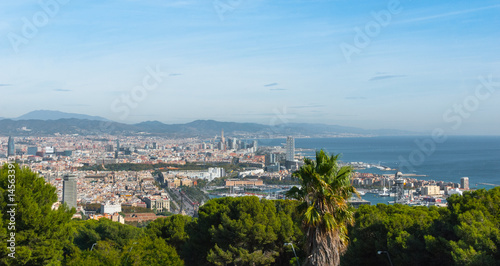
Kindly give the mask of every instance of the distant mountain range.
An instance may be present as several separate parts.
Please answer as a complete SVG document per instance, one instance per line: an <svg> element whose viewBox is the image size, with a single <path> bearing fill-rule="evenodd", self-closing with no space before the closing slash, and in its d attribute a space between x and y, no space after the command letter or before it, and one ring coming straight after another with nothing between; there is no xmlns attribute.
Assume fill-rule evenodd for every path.
<svg viewBox="0 0 500 266"><path fill-rule="evenodd" d="M223 129L225 136L231 136L241 138L278 138L290 135L298 137L324 137L347 136L415 135L420 133L398 130L385 129L375 130L367 130L359 128L334 125L299 123L292 123L276 125L268 125L253 123L222 122L211 120L198 120L184 124L166 124L156 121L148 121L135 124L126 124L111 121L101 117L42 110L34 111L14 119L0 119L0 135L13 135L17 136L36 135L70 134L89 135L100 135L104 134L119 135L144 135L163 136L175 138L186 137L194 137L207 138L221 135Z"/></svg>
<svg viewBox="0 0 500 266"><path fill-rule="evenodd" d="M71 118L78 119L82 119L102 121L109 121L109 120L102 117L96 116L92 116L80 114L72 113L67 113L58 111L48 110L36 110L23 115L12 120L43 120L45 121L48 120L71 119Z"/></svg>

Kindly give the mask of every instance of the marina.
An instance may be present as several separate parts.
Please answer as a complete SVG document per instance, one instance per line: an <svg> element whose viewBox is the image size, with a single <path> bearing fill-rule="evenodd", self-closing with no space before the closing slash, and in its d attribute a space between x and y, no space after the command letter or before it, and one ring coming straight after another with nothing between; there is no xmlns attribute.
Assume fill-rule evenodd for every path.
<svg viewBox="0 0 500 266"><path fill-rule="evenodd" d="M410 190L404 190L401 199L397 199L397 193L390 192L389 188L366 190L368 189L356 189L360 197L359 198L354 195L349 199L350 203L357 207L363 204L373 205L382 204L394 204L395 202L413 206L428 206L432 205L441 206L446 206L446 199L443 197L434 197L418 195L414 195L414 191ZM229 189L222 187L210 187L205 191L209 196L211 198L232 197L255 196L262 199L274 200L279 199L288 199L285 195L286 192L293 187L289 185L285 186L273 185L272 186L254 187L236 187Z"/></svg>

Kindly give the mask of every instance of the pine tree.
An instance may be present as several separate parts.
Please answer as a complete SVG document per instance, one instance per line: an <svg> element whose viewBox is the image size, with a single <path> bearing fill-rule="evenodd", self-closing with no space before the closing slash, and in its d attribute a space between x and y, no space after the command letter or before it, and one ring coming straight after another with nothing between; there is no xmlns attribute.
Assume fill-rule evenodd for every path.
<svg viewBox="0 0 500 266"><path fill-rule="evenodd" d="M71 229L70 220L75 211L69 209L64 205L56 210L52 210L52 206L57 200L56 188L45 182L43 178L26 167L21 168L16 164L4 164L0 171L0 265L60 265L63 258L63 250L70 242ZM6 243L11 234L15 232L15 252L12 259L12 250L7 249Z"/></svg>

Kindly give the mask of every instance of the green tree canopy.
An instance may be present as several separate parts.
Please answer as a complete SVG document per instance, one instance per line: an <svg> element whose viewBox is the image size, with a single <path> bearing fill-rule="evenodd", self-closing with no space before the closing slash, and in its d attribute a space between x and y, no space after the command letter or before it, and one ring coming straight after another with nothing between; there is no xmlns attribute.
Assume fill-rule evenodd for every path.
<svg viewBox="0 0 500 266"><path fill-rule="evenodd" d="M64 205L55 210L50 209L57 200L56 188L45 182L43 178L26 167L21 168L16 164L4 164L0 171L0 211L1 215L0 230L0 265L60 265L63 258L63 249L70 244L71 232L70 221L75 210L70 210ZM8 256L9 251L6 246L7 240L11 232L15 232L16 247L15 252L15 260ZM10 214L6 212L14 208L6 205L12 203L17 204L15 208L15 230L8 230ZM8 182L13 179L8 177L16 176L15 183ZM14 201L10 201L9 193L14 195ZM11 184L15 185L15 190L8 188Z"/></svg>
<svg viewBox="0 0 500 266"><path fill-rule="evenodd" d="M173 246L179 253L189 238L189 237L185 229L186 225L193 221L190 216L180 215L174 215L169 217L156 219L156 220L148 224L146 231L148 234L164 239L168 244Z"/></svg>
<svg viewBox="0 0 500 266"><path fill-rule="evenodd" d="M256 197L247 197L231 198L211 199L199 209L199 218L188 226L188 231L190 238L184 253L184 257L189 264L194 265L287 265L292 255L284 248L284 243L296 241L296 235L301 232L292 221L292 217L295 203L290 201L278 201L260 200Z"/></svg>
<svg viewBox="0 0 500 266"><path fill-rule="evenodd" d="M451 265L499 265L500 257L500 186L487 191L483 189L470 192L464 192L464 196L454 195L448 198L448 208L428 207L412 207L398 204L394 205L361 206L358 210L355 217L356 223L350 232L352 242L342 260L342 265L356 265L379 264L387 263L387 258L376 254L378 250L388 251L395 265L434 265L438 266Z"/></svg>
<svg viewBox="0 0 500 266"><path fill-rule="evenodd" d="M116 247L116 243L112 241L106 240L100 240L95 243L94 248L81 251L79 250L66 258L65 265L77 266L84 265L94 266L98 265L115 266L121 265L121 250Z"/></svg>
<svg viewBox="0 0 500 266"><path fill-rule="evenodd" d="M145 236L134 241L130 241L128 245L124 248L122 256L122 265L161 265L182 266L184 263L177 253L174 247L168 245L164 239L153 236Z"/></svg>
<svg viewBox="0 0 500 266"><path fill-rule="evenodd" d="M136 239L144 235L144 232L140 229L136 227L112 221L108 219L103 218L98 220L91 220L75 222L76 233L74 237L74 244L78 246L79 249L83 250L90 249L95 242L99 241L111 241L118 249L122 249L131 239Z"/></svg>
<svg viewBox="0 0 500 266"><path fill-rule="evenodd" d="M454 232L456 237L450 240L451 254L454 260L457 265L499 265L500 259L500 187L496 187L487 191L483 189L471 192L465 192L463 196L455 195L448 198L448 207L451 212Z"/></svg>

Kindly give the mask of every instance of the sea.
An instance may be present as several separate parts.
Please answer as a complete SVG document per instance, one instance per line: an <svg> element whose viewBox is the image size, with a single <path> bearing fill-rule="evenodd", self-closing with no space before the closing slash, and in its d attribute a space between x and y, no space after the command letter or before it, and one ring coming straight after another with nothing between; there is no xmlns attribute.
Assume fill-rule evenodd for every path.
<svg viewBox="0 0 500 266"><path fill-rule="evenodd" d="M461 177L469 177L470 188L483 188L490 189L496 186L500 186L500 136L447 136L444 141L434 139L430 136L398 136L396 137L348 137L326 138L295 138L295 145L298 154L307 157L314 158L316 151L322 149L329 153L341 154L341 161L348 162L360 162L379 165L396 169L392 171L385 171L374 168L358 170L360 172L369 172L379 174L389 174L400 171L406 174L412 174L419 175L411 178L459 183ZM284 146L287 139L259 139L257 143L261 146Z"/></svg>

